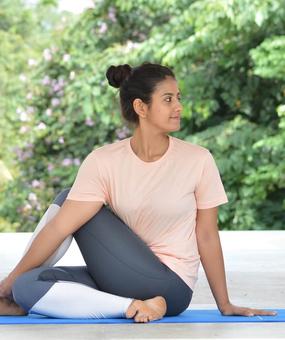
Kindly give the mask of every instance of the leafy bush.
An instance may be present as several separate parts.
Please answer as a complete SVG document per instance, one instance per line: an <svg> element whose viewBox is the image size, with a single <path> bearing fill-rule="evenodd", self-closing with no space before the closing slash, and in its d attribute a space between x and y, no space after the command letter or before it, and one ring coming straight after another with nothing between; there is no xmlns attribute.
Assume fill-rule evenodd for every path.
<svg viewBox="0 0 285 340"><path fill-rule="evenodd" d="M0 214L18 231L33 230L36 223L58 192L72 185L79 166L87 154L94 148L130 136L133 129L121 118L118 103L118 91L109 86L104 74L110 65L129 63L134 66L146 60L170 66L175 72L182 94L184 108L181 129L172 135L207 147L213 154L218 164L223 182L230 202L219 209L219 229L284 229L284 167L284 100L285 90L284 81L285 11L283 0L197 1L187 1L161 0L150 3L146 1L117 1L99 2L76 19L51 31L49 40L37 60L37 65L26 71L25 93L14 102L18 110L18 115L11 114L11 141L20 133L25 137L21 146L11 142L8 149L16 155L12 164L18 171L13 181L8 181L0 194L1 200ZM11 92L7 98L10 102L14 98Z"/></svg>

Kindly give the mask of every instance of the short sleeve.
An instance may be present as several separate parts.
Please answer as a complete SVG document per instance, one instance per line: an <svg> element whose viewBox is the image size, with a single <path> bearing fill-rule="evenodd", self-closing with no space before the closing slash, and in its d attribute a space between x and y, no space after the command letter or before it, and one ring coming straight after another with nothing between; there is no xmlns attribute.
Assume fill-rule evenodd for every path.
<svg viewBox="0 0 285 340"><path fill-rule="evenodd" d="M96 155L93 151L84 159L79 169L74 182L68 194L66 199L82 201L102 201L106 205L107 195L106 186L99 170L98 160Z"/></svg>
<svg viewBox="0 0 285 340"><path fill-rule="evenodd" d="M202 173L198 182L195 189L195 195L196 199L197 209L205 209L214 207L229 202L226 194L224 188L217 165L210 151L207 149L207 155L203 165Z"/></svg>

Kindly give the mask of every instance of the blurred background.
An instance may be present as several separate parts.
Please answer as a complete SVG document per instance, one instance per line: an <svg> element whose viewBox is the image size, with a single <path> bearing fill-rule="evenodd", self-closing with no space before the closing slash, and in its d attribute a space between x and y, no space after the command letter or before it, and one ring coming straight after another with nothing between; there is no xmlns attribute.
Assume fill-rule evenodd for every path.
<svg viewBox="0 0 285 340"><path fill-rule="evenodd" d="M132 136L132 129L120 116L118 90L109 86L105 74L108 66L128 63L135 66L145 61L163 64L173 69L182 92L183 111L180 130L170 134L207 148L214 154L229 201L219 208L219 230L285 230L285 0L124 0L68 1L44 0L38 1L0 0L0 232L32 231L58 192L72 185L80 165L89 152L102 145Z"/></svg>

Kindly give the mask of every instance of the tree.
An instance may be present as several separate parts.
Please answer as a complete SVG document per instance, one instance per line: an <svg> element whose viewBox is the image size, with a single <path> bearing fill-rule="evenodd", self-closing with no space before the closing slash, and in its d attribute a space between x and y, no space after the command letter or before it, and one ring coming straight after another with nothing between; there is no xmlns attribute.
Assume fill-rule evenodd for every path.
<svg viewBox="0 0 285 340"><path fill-rule="evenodd" d="M54 32L51 39L51 46L46 46L46 55L39 62L26 86L26 91L35 94L28 103L34 109L26 126L36 127L27 134L25 146L17 151L26 155L21 164L21 181L11 183L6 189L6 195L12 191L15 204L2 209L11 222L17 223L16 206L23 214L23 224L17 226L17 230L33 230L35 221L28 218L38 219L46 208L32 211L33 205L50 202L55 193L72 184L81 161L93 148L129 136L132 129L121 118L118 104L117 91L108 86L105 74L108 66L128 63L134 66L144 61L159 62L174 69L182 94L184 108L181 129L175 136L207 147L216 159L229 200L228 204L220 208L219 225L221 229L283 229L282 218L284 211L284 79L281 75L283 58L285 29L283 0L242 0L235 2L224 0L176 1L172 0L148 1L110 1L106 0L85 11L79 18L59 32ZM33 181L41 182L41 186L33 188ZM27 196L18 200L20 191ZM23 210L25 205L30 204L31 210Z"/></svg>

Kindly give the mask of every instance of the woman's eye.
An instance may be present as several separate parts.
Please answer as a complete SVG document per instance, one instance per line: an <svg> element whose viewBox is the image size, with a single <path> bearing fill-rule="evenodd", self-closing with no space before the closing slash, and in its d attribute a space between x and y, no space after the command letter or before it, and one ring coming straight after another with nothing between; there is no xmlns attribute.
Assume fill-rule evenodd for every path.
<svg viewBox="0 0 285 340"><path fill-rule="evenodd" d="M170 102L172 98L171 97L167 97L166 99L169 103ZM178 100L181 101L181 97L178 97ZM167 100L170 99L170 101Z"/></svg>

